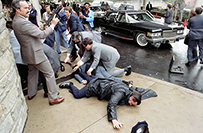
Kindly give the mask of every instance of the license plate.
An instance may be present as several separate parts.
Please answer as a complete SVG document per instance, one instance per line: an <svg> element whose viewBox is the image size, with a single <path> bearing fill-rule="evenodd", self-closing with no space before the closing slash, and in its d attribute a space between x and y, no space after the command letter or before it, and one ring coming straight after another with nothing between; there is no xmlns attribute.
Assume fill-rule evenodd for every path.
<svg viewBox="0 0 203 133"><path fill-rule="evenodd" d="M169 43L175 43L175 40L170 40Z"/></svg>

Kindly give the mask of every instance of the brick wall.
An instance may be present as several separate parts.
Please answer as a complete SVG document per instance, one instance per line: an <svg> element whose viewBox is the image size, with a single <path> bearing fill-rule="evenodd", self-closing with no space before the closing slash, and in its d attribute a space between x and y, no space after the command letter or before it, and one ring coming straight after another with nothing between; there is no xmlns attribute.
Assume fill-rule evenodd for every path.
<svg viewBox="0 0 203 133"><path fill-rule="evenodd" d="M22 92L22 89L20 79L15 62L13 53L10 42L10 36L9 32L6 27L4 18L2 12L2 3L0 0L0 132L5 133L13 133L13 132L17 133L21 133L23 130L27 117L27 111L28 109L26 103L25 98Z"/></svg>

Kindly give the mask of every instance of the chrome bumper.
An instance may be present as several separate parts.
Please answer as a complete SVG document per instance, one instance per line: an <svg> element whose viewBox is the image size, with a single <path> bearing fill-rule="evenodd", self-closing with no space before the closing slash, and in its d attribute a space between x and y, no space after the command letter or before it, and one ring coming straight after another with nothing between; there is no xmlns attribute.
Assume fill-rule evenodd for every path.
<svg viewBox="0 0 203 133"><path fill-rule="evenodd" d="M153 43L165 43L167 41L172 42L170 41L175 41L173 42L178 41L181 39L184 39L185 35L184 34L182 35L177 35L172 37L168 37L162 38L163 37L159 38L147 38L149 37L146 38L148 42Z"/></svg>

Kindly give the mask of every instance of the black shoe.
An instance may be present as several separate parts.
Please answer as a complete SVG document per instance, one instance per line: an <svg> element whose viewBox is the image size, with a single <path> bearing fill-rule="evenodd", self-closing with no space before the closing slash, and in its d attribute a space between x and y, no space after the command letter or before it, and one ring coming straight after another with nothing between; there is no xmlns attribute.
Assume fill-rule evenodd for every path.
<svg viewBox="0 0 203 133"><path fill-rule="evenodd" d="M32 96L28 96L28 100L32 100L36 95L36 94Z"/></svg>
<svg viewBox="0 0 203 133"><path fill-rule="evenodd" d="M128 72L124 75L129 76L131 73L131 65L130 65L125 68L127 68L126 72Z"/></svg>
<svg viewBox="0 0 203 133"><path fill-rule="evenodd" d="M184 64L187 66L190 67L191 63L192 62L188 62Z"/></svg>
<svg viewBox="0 0 203 133"><path fill-rule="evenodd" d="M133 81L132 80L128 82L128 85L131 85L129 84L133 85Z"/></svg>
<svg viewBox="0 0 203 133"><path fill-rule="evenodd" d="M65 67L61 64L60 68L62 72L65 71Z"/></svg>
<svg viewBox="0 0 203 133"><path fill-rule="evenodd" d="M44 98L47 98L48 97L48 93L44 93Z"/></svg>
<svg viewBox="0 0 203 133"><path fill-rule="evenodd" d="M59 74L58 76L58 73L55 73L55 78L58 78Z"/></svg>
<svg viewBox="0 0 203 133"><path fill-rule="evenodd" d="M71 84L72 85L74 84L71 82L63 82L65 83L61 83L59 86L59 88L70 88Z"/></svg>

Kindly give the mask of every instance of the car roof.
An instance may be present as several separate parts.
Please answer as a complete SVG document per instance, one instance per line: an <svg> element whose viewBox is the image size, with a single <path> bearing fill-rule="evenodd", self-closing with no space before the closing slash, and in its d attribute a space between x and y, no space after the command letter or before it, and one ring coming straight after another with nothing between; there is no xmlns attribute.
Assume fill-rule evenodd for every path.
<svg viewBox="0 0 203 133"><path fill-rule="evenodd" d="M122 13L145 13L145 11L137 10L120 10L117 12Z"/></svg>

